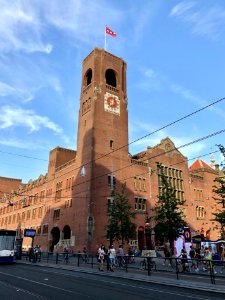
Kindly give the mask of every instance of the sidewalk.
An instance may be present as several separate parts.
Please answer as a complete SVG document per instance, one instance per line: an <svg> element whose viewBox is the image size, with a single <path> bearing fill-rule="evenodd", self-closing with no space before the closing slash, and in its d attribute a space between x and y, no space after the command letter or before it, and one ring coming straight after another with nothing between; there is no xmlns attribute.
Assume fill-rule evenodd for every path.
<svg viewBox="0 0 225 300"><path fill-rule="evenodd" d="M78 267L73 265L65 264L59 264L43 262L33 263L26 261L16 261L16 264L28 264L34 267L38 266L41 267L46 267L50 268L66 270L70 270L74 272L93 274L101 276L105 276L121 278L137 281L153 283L165 285L185 288L195 290L209 291L217 293L221 293L225 294L225 286L224 281L220 283L216 282L216 284L211 284L208 282L204 282L200 281L201 277L200 275L197 282L195 275L192 279L191 277L186 280L181 278L178 280L175 278L168 277L168 274L156 275L152 271L150 276L146 275L140 274L136 272L129 271L129 273L122 270L116 269L113 273L109 271L105 270L104 272L99 272L97 267L92 268L87 266Z"/></svg>

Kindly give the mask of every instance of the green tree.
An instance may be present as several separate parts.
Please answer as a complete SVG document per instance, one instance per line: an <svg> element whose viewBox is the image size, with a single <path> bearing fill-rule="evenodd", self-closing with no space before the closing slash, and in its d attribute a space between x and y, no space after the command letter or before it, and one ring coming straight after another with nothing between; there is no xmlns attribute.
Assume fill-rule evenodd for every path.
<svg viewBox="0 0 225 300"><path fill-rule="evenodd" d="M163 168L159 165L158 167L161 184L162 189L155 206L153 210L155 215L154 218L155 224L154 228L157 240L169 240L171 247L174 241L179 235L179 228L182 228L183 226L187 226L187 224L184 220L185 217L183 211L182 206L185 204L185 200L176 198L176 189L172 187L169 181L167 176L165 176L163 172Z"/></svg>
<svg viewBox="0 0 225 300"><path fill-rule="evenodd" d="M212 190L215 195L214 197L213 197L220 206L221 208L215 213L212 214L216 217L212 220L218 222L220 225L221 234L221 238L225 238L225 176L218 176L220 177L216 177L214 181L216 183L213 187L213 190ZM219 148L224 157L225 157L225 149L222 145L218 145Z"/></svg>
<svg viewBox="0 0 225 300"><path fill-rule="evenodd" d="M125 241L129 242L129 240L133 235L135 225L132 221L135 217L135 212L133 212L133 209L128 200L128 198L126 194L125 193L125 186L123 186L122 191L121 193L117 192L113 192L112 195L112 201L108 208L108 213L109 219L107 227L106 226L107 232L107 236L110 240L110 244L114 240L121 240L123 246Z"/></svg>

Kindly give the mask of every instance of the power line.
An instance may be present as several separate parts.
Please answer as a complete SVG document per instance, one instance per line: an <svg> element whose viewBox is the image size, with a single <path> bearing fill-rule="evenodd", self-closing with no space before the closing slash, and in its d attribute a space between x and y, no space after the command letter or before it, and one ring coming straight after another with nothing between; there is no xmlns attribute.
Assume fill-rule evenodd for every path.
<svg viewBox="0 0 225 300"><path fill-rule="evenodd" d="M220 152L221 151L217 150L203 155L192 158L191 158L187 160L186 159L176 163L168 165L168 167L173 167L180 164L184 163L187 161L194 160L200 157L203 157ZM75 196L67 197L69 196L64 196L59 199L66 199L68 200L73 199L87 199L87 196ZM145 175L149 173L149 171L142 173L137 175L137 176L141 176ZM98 195L98 197L104 198L109 197L109 195ZM30 196L26 195L19 194L15 196L28 197ZM47 199L55 199L55 196L50 197L48 196L44 198ZM131 177L124 178L123 181L133 178L133 176L129 176ZM156 169L152 169L152 173L153 172L157 171L157 167ZM9 203L13 205L19 201L17 199L17 201L13 203ZM77 194L83 193L86 191L82 191ZM203 172L201 171L195 171L195 173L199 172ZM25 208L29 206L30 205L23 207L21 208ZM99 189L99 187L97 187L93 189ZM1 191L0 192L4 192L3 193L5 192ZM9 205L8 203L7 207Z"/></svg>
<svg viewBox="0 0 225 300"><path fill-rule="evenodd" d="M156 158L179 149L189 146L200 141L205 140L214 136L222 133L225 132L225 129L222 129L222 130L212 133L206 136L195 140L180 146L176 148L173 148L162 153L152 156L148 157L148 160L150 160L154 158ZM93 178L83 181L75 185L73 185L73 188L92 181L99 178L103 177L107 175L112 172L109 172L102 174ZM129 165L123 167L119 169L113 171L113 173L115 173L122 170L130 167L134 165L133 164L129 164ZM61 176L65 176L65 174L70 173L73 171L77 170L79 168L74 168L74 169L62 174ZM66 190L66 189L67 188L63 189L60 191ZM139 162L144 162L141 160L139 160ZM21 196L21 194L16 195L19 196ZM53 180L52 178L51 182ZM145 158L144 160L146 160ZM49 180L48 182L50 182Z"/></svg>
<svg viewBox="0 0 225 300"><path fill-rule="evenodd" d="M44 161L48 161L48 160L35 157L23 155L15 153L7 152L0 150L0 153L11 155L22 157L31 159Z"/></svg>
<svg viewBox="0 0 225 300"><path fill-rule="evenodd" d="M145 138L171 126L181 121L198 113L216 104L225 100L225 97L223 97L201 108L186 115L182 116L182 117L163 126L158 129L147 134L133 141L107 153L99 157L84 164L83 166L85 166L89 164L107 156L120 150ZM14 153L7 152L0 150L0 154L1 153L18 156L37 160L48 161L48 160L30 156L22 155ZM78 170L81 166L78 168L77 168Z"/></svg>

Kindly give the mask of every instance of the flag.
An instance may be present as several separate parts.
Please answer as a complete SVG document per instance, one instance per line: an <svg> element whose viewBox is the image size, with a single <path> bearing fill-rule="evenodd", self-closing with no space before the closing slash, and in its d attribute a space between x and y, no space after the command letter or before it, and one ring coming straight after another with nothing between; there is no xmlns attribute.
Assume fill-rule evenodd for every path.
<svg viewBox="0 0 225 300"><path fill-rule="evenodd" d="M111 37L115 37L118 35L116 33L112 31L109 27L105 27L107 28L105 30L106 34L113 36Z"/></svg>

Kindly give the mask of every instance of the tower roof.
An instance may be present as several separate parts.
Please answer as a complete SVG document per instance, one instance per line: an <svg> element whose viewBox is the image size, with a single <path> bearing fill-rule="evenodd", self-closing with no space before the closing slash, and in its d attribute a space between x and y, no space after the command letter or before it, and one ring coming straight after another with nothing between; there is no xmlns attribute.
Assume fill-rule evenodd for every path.
<svg viewBox="0 0 225 300"><path fill-rule="evenodd" d="M191 170L202 169L202 168L210 170L212 170L212 168L206 163L202 160L199 159L195 161L189 168Z"/></svg>

